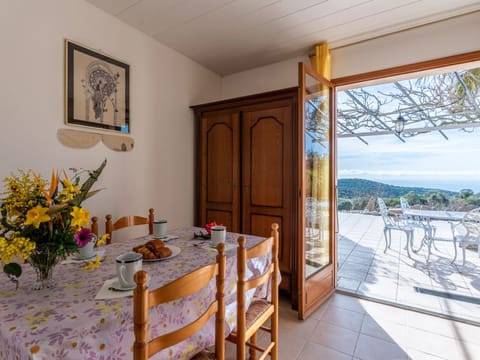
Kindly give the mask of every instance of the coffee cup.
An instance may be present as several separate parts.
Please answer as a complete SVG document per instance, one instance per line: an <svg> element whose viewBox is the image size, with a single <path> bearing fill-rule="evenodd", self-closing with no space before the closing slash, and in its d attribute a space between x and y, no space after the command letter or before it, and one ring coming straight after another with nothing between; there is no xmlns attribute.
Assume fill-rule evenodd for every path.
<svg viewBox="0 0 480 360"><path fill-rule="evenodd" d="M85 245L81 247L79 247L77 257L80 259L87 259L92 258L95 254L94 247L97 240L96 236L92 234L92 240Z"/></svg>
<svg viewBox="0 0 480 360"><path fill-rule="evenodd" d="M134 279L134 274L142 269L142 255L138 253L132 252L120 255L116 259L116 267L119 284L122 288L131 288L136 286Z"/></svg>
<svg viewBox="0 0 480 360"><path fill-rule="evenodd" d="M216 247L219 243L225 243L226 235L226 226L217 225L216 226L212 226L210 229L211 233L212 246Z"/></svg>
<svg viewBox="0 0 480 360"><path fill-rule="evenodd" d="M159 220L153 222L153 236L156 238L162 238L167 237L167 220Z"/></svg>

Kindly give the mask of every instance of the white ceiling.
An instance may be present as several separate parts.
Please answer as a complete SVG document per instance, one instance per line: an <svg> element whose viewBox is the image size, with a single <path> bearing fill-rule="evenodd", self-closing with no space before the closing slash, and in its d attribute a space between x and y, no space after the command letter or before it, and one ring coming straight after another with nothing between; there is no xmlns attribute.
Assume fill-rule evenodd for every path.
<svg viewBox="0 0 480 360"><path fill-rule="evenodd" d="M160 42L190 58L221 75L225 75L307 54L314 44L326 41L334 48L432 22L480 10L480 1L472 0L86 0L91 3L151 36Z"/></svg>

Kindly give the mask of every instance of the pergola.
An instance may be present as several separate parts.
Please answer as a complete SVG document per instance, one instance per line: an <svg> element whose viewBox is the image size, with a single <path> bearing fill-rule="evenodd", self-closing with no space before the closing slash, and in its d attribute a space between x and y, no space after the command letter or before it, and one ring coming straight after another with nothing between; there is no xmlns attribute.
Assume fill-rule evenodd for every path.
<svg viewBox="0 0 480 360"><path fill-rule="evenodd" d="M339 138L355 137L368 145L364 137L370 136L391 134L404 142L409 137L437 130L448 141L444 130L455 129L471 132L475 128L480 126L480 68L471 69L427 76L415 79L396 81L391 83L341 91L337 92L337 133ZM399 117L405 119L404 128L402 132L395 131L395 123ZM312 133L322 133L322 127L320 123L310 122Z"/></svg>

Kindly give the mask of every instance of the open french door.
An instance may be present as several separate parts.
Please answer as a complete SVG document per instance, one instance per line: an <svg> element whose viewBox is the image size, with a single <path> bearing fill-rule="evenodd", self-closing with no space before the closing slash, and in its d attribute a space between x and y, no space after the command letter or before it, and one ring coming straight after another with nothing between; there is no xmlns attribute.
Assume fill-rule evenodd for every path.
<svg viewBox="0 0 480 360"><path fill-rule="evenodd" d="M337 266L337 250L336 145L336 136L334 87L331 82L321 76L306 64L299 63L299 99L298 134L299 146L298 169L300 190L299 194L298 235L299 242L298 247L298 307L300 319L305 319L330 297L336 288Z"/></svg>

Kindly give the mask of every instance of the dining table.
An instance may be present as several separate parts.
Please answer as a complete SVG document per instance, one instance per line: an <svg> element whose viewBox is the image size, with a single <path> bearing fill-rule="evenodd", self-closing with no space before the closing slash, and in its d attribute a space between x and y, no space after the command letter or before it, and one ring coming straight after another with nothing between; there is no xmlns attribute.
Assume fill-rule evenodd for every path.
<svg viewBox="0 0 480 360"><path fill-rule="evenodd" d="M414 252L418 252L424 245L427 246L428 251L427 256L427 261L429 260L431 253L431 247L434 246L435 241L444 241L453 243L454 251L454 257L451 263L455 262L457 255L456 239L454 233L455 224L461 221L467 212L456 211L438 210L410 209L406 209L401 212L408 219L421 222L424 226L425 230L425 235L418 249L411 248ZM433 221L445 221L450 223L452 233L452 237L442 237L436 236L432 222Z"/></svg>
<svg viewBox="0 0 480 360"><path fill-rule="evenodd" d="M97 269L85 269L85 262L75 261L65 261L57 265L54 271L55 287L38 290L31 290L36 275L30 265L25 264L18 289L5 276L0 289L0 359L13 360L97 359L101 360L132 359L134 338L133 325L133 291L121 291L104 287L116 279L115 258L150 240L151 235L111 243L95 249L103 258ZM169 241L165 244L179 250L174 252L176 256L159 261L143 262L142 266L149 276L149 289L156 289L202 266L215 262L217 250L211 246L211 241L195 237L202 229L195 227L169 230ZM209 286L188 297L152 308L150 312L149 336L153 337L182 327L201 315L215 296L215 279ZM237 239L241 234L226 232L226 258L225 303L226 335L234 329L236 321L236 283L237 279L236 254ZM214 317L201 330L189 339L163 350L151 359L188 359L201 350L214 344ZM248 275L262 274L272 261L268 256L248 262ZM253 296L265 296L266 288L253 289L247 293L247 306ZM245 234L247 248L258 244L264 238Z"/></svg>

